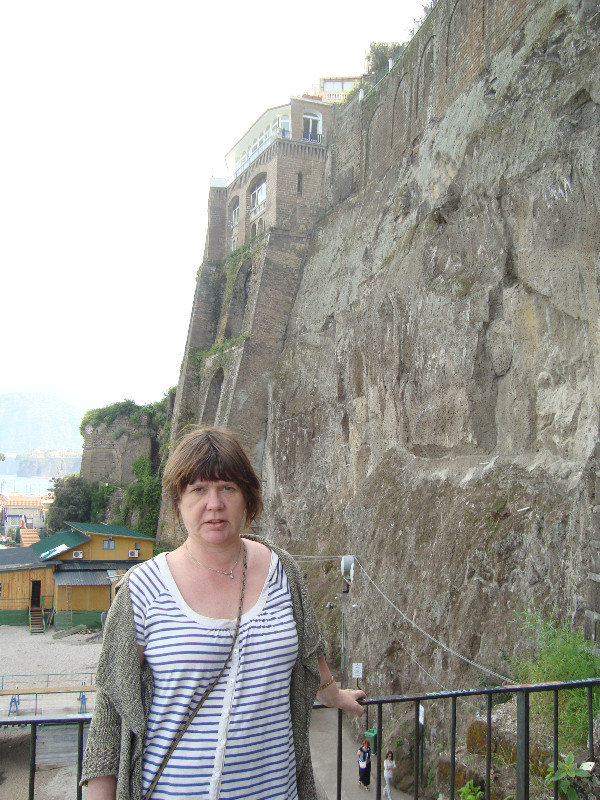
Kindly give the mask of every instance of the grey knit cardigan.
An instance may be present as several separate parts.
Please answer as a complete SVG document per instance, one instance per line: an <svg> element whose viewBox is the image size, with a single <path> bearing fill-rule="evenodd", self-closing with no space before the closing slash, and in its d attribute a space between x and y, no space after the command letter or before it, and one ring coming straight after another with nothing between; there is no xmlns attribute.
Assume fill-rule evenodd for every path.
<svg viewBox="0 0 600 800"><path fill-rule="evenodd" d="M140 666L128 580L131 570L123 578L106 620L103 645L96 676L97 696L83 760L82 784L97 776L117 775L116 800L142 800L142 755L147 719L153 695L153 678L147 662ZM290 697L291 717L295 751L298 800L317 800L311 760L308 734L312 707L320 681L317 659L326 652L314 611L299 568L287 552L255 536L244 533L244 538L261 542L274 551L280 560L289 582L293 612L297 630L299 650L291 678Z"/></svg>

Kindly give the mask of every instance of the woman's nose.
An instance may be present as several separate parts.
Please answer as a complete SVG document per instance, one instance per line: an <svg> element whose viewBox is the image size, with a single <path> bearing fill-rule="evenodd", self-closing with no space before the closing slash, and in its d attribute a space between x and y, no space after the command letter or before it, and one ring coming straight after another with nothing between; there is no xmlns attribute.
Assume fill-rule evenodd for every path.
<svg viewBox="0 0 600 800"><path fill-rule="evenodd" d="M220 507L222 504L222 500L221 495L217 487L211 487L208 491L207 502L207 506L210 508Z"/></svg>

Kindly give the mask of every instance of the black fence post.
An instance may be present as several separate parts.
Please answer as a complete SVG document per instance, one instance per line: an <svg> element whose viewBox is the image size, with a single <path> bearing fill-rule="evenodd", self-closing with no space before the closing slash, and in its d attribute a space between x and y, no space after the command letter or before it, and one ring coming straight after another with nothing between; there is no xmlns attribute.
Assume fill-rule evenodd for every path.
<svg viewBox="0 0 600 800"><path fill-rule="evenodd" d="M414 800L418 800L419 794L419 767L420 745L420 731L419 702L418 699L415 703L414 741L414 770L413 774L414 784Z"/></svg>
<svg viewBox="0 0 600 800"><path fill-rule="evenodd" d="M559 701L558 689L553 690L553 768L555 774L558 767L559 748L558 733ZM559 791L558 782L554 782L554 790L553 794L554 800L558 800Z"/></svg>
<svg viewBox="0 0 600 800"><path fill-rule="evenodd" d="M382 704L378 702L377 707L377 771L376 794L376 800L381 800L381 789L382 767L382 750L383 744L382 727Z"/></svg>
<svg viewBox="0 0 600 800"><path fill-rule="evenodd" d="M588 712L588 727L589 749L589 760L594 762L594 738L593 725L594 721L593 716L593 687L588 685L587 690Z"/></svg>
<svg viewBox="0 0 600 800"><path fill-rule="evenodd" d="M491 767L492 741L492 694L487 694L487 711L486 720L487 724L486 729L486 773L485 796L485 800L490 800L491 786Z"/></svg>
<svg viewBox="0 0 600 800"><path fill-rule="evenodd" d="M529 691L526 689L517 692L517 785L516 800L529 800Z"/></svg>
<svg viewBox="0 0 600 800"><path fill-rule="evenodd" d="M80 785L82 774L83 746L83 742L84 724L82 720L78 724L77 754L77 772L76 770L77 778L76 777L77 783L76 796L77 800L82 800L82 788Z"/></svg>
<svg viewBox="0 0 600 800"><path fill-rule="evenodd" d="M35 790L35 777L36 755L37 723L31 723L30 728L30 751L29 774L29 800L34 800Z"/></svg>
<svg viewBox="0 0 600 800"><path fill-rule="evenodd" d="M457 699L454 694L451 699L451 727L450 744L451 752L450 775L450 800L454 800L455 796L455 778L456 756L456 738L457 716Z"/></svg>
<svg viewBox="0 0 600 800"><path fill-rule="evenodd" d="M342 778L342 719L343 721L342 712L339 708L337 714L337 719L338 723L337 730L337 783L336 800L341 800Z"/></svg>

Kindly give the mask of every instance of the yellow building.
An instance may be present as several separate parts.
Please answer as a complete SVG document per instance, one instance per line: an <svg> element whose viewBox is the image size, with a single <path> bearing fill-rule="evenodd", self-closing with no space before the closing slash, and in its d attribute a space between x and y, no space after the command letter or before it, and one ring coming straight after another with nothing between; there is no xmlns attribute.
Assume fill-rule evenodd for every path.
<svg viewBox="0 0 600 800"><path fill-rule="evenodd" d="M96 626L100 624L101 614L110 607L112 584L132 565L148 559L153 555L153 538L125 527L73 522L67 522L69 528L24 548L12 548L0 551L0 624L28 624L42 630L51 620L56 628L66 628L81 624Z"/></svg>

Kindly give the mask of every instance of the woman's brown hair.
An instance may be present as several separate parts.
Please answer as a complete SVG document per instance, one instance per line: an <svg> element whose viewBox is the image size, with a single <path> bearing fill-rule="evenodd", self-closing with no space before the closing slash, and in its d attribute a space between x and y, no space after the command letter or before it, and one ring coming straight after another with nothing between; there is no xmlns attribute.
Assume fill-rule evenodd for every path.
<svg viewBox="0 0 600 800"><path fill-rule="evenodd" d="M169 501L176 516L178 516L178 504L185 488L196 480L231 481L238 485L244 497L246 505L246 515L248 524L257 519L263 509L260 482L243 448L233 433L223 428L213 427L193 429L181 439L167 461L163 472L162 485L165 498Z"/></svg>

